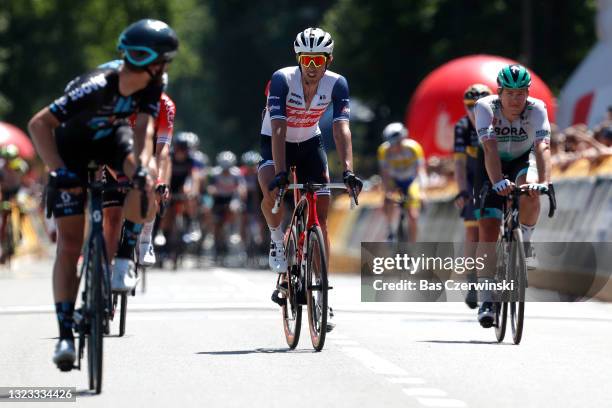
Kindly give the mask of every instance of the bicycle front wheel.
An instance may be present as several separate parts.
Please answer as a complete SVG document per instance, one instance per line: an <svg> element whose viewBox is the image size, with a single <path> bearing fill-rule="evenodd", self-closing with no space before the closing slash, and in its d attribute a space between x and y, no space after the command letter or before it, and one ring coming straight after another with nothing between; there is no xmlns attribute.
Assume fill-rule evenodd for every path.
<svg viewBox="0 0 612 408"><path fill-rule="evenodd" d="M99 394L102 388L103 337L105 314L105 302L103 292L103 285L102 281L105 275L104 265L101 246L99 245L94 245L89 256L90 261L89 268L87 275L87 304L86 306L89 325L87 344L89 383L89 388Z"/></svg>
<svg viewBox="0 0 612 408"><path fill-rule="evenodd" d="M306 287L308 316L311 340L313 346L316 351L321 351L324 345L327 328L328 304L328 288L327 265L326 259L325 246L322 231L318 225L310 229L308 236L307 268L306 273Z"/></svg>
<svg viewBox="0 0 612 408"><path fill-rule="evenodd" d="M288 346L293 350L298 344L301 330L302 314L302 305L299 303L298 294L302 285L299 261L297 255L298 242L296 232L293 227L289 233L285 247L285 252L288 264L287 279L287 292L285 305L281 307L282 312L284 333Z"/></svg>
<svg viewBox="0 0 612 408"><path fill-rule="evenodd" d="M524 323L525 295L526 291L527 273L525 253L523 242L522 233L518 228L512 232L514 241L511 246L509 269L510 280L514 280L515 289L513 294L514 300L509 303L513 342L518 345L522 338Z"/></svg>

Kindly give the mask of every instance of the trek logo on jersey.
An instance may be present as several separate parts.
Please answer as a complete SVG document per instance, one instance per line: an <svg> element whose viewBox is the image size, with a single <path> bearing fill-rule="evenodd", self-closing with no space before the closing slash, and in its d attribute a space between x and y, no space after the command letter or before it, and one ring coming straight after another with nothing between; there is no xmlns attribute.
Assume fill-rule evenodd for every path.
<svg viewBox="0 0 612 408"><path fill-rule="evenodd" d="M75 101L97 90L106 86L107 82L105 75L103 73L98 75L94 76L87 81L76 88L68 92L68 96L70 100Z"/></svg>
<svg viewBox="0 0 612 408"><path fill-rule="evenodd" d="M325 109L315 109L313 108L308 111L302 108L287 106L286 113L287 111L287 127L311 127L317 124Z"/></svg>
<svg viewBox="0 0 612 408"><path fill-rule="evenodd" d="M297 99L301 99L303 98L299 95L295 93L291 92L290 96L291 94L291 96L297 98Z"/></svg>
<svg viewBox="0 0 612 408"><path fill-rule="evenodd" d="M296 100L292 98L291 98L286 102L291 103L296 105L300 105L303 103L300 101Z"/></svg>

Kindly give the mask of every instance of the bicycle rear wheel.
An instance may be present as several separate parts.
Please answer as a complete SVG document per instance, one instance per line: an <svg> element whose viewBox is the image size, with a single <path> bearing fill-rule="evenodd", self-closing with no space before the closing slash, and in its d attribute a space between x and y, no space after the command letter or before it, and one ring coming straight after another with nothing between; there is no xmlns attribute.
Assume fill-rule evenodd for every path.
<svg viewBox="0 0 612 408"><path fill-rule="evenodd" d="M311 340L313 346L316 351L322 350L325 340L327 328L328 300L328 286L327 267L324 241L322 232L319 226L312 227L308 234L307 268L306 273L306 291L308 316Z"/></svg>
<svg viewBox="0 0 612 408"><path fill-rule="evenodd" d="M300 267L297 255L298 242L295 228L291 228L285 247L285 252L288 264L288 271L287 275L288 287L285 305L281 307L282 312L284 333L288 346L293 350L298 344L301 330L302 312L302 306L299 302L298 295L301 285Z"/></svg>
<svg viewBox="0 0 612 408"><path fill-rule="evenodd" d="M102 388L103 342L103 337L105 314L105 301L103 291L103 281L105 274L102 252L102 248L99 241L103 238L98 238L91 249L89 268L87 275L87 303L86 307L89 324L88 327L87 347L89 382L89 389L95 390L96 394L100 393Z"/></svg>
<svg viewBox="0 0 612 408"><path fill-rule="evenodd" d="M510 317L512 330L513 342L518 345L521 342L524 325L524 319L525 299L527 272L525 254L521 230L517 228L513 232L514 241L511 246L509 270L510 279L515 281L514 301L510 302Z"/></svg>
<svg viewBox="0 0 612 408"><path fill-rule="evenodd" d="M121 293L120 296L121 300L120 311L119 334L119 338L120 337L124 336L125 332L126 322L127 312L128 294L126 293Z"/></svg>

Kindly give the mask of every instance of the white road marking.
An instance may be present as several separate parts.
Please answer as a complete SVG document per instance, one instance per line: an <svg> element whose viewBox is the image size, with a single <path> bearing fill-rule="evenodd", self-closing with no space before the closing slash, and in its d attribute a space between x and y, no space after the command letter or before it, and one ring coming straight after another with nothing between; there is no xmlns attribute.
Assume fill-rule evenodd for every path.
<svg viewBox="0 0 612 408"><path fill-rule="evenodd" d="M403 391L406 395L410 396L431 397L444 397L448 394L446 392L440 389L434 388L404 388Z"/></svg>
<svg viewBox="0 0 612 408"><path fill-rule="evenodd" d="M365 348L359 347L343 347L339 349L352 358L359 361L365 366L376 374L398 376L403 376L408 375L406 371L400 367L378 356Z"/></svg>
<svg viewBox="0 0 612 408"><path fill-rule="evenodd" d="M418 402L422 405L429 407L452 408L458 408L465 407L468 405L463 401L455 399L441 398L417 398Z"/></svg>
<svg viewBox="0 0 612 408"><path fill-rule="evenodd" d="M421 378L411 377L391 377L386 379L392 383L397 384L405 384L418 385L425 384L425 380Z"/></svg>

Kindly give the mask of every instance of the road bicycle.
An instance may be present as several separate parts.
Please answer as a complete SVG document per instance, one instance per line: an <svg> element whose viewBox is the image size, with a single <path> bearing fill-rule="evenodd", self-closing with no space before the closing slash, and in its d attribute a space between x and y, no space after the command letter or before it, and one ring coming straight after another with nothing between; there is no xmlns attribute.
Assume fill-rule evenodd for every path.
<svg viewBox="0 0 612 408"><path fill-rule="evenodd" d="M81 361L87 347L87 360L89 383L89 389L99 394L102 389L103 357L103 336L108 330L113 311L111 291L111 273L103 233L102 193L106 187L102 181L95 178L99 166L92 161L88 166L88 182L87 186L88 202L89 231L83 253L83 261L79 277L84 277L84 282L80 307L74 311L75 330L78 336L78 357L76 367L58 367L63 371L68 371L74 368L81 369ZM141 197L141 214L144 218L148 204L148 197L143 193ZM55 200L47 200L47 216L50 216L50 207ZM61 186L57 186L54 193L60 193ZM144 186L139 186L140 191L144 191Z"/></svg>
<svg viewBox="0 0 612 408"><path fill-rule="evenodd" d="M317 351L322 350L324 346L328 319L328 291L333 288L328 283L328 261L323 234L319 222L317 214L317 199L316 192L325 189L332 189L347 190L347 186L342 183L310 183L298 184L295 175L295 168L290 169L295 182L280 190L272 211L277 214L285 189L293 189L295 208L285 234L285 251L288 267L286 274L278 274L277 287L281 288L285 299L284 304L281 308L285 338L289 347L293 350L298 344L301 330L302 314L302 306L306 304L312 346ZM359 204L354 191L350 191L352 206Z"/></svg>
<svg viewBox="0 0 612 408"><path fill-rule="evenodd" d="M505 336L508 310L509 308L513 343L518 345L522 338L524 325L525 295L528 282L526 259L527 243L524 243L519 221L519 196L524 195L529 195L529 187L517 187L504 199L503 211L503 221L500 229L500 233L496 247L496 281L514 282L513 289L501 292L497 295L500 301L494 303L495 314L493 323L497 341L502 342ZM553 217L556 207L556 201L552 184L547 187L540 188L539 192L548 196L549 200L549 208L548 217ZM488 194L496 194L487 183L483 189L484 192L481 199L481 215L484 210L485 199Z"/></svg>

